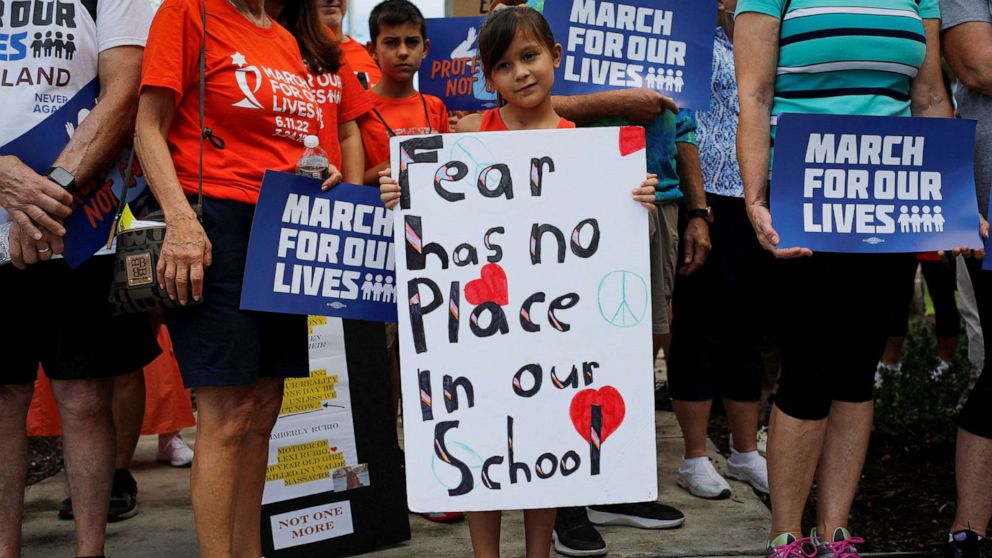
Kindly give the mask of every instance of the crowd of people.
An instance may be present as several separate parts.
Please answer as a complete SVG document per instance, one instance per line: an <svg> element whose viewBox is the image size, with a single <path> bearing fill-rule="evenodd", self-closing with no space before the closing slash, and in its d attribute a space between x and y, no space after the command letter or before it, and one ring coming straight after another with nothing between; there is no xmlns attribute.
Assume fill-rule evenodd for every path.
<svg viewBox="0 0 992 558"><path fill-rule="evenodd" d="M389 165L389 137L410 134L518 130L637 124L647 129L646 179L622 191L649 212L653 351L666 357L670 390L685 446L677 483L697 498L726 499L733 490L706 455L707 430L714 399L721 399L733 437L725 474L771 496L772 517L767 555L773 558L858 557L850 514L868 447L875 388L885 373L897 373L911 290L919 261L938 308L939 379L951 360L960 331L953 286L959 282L962 311L981 354L992 340L992 274L981 271L982 250L952 255L814 253L802 246L781 246L767 203L777 117L784 113L972 118L978 121L975 180L984 238L992 174L992 13L986 0L717 0L710 111L682 110L665 94L683 85L649 76L648 87L572 96L553 95L554 70L562 62L562 49L543 16L544 0L498 1L477 37L485 82L499 93L502 107L481 113L449 113L440 99L417 92L413 79L431 46L424 16L409 0L384 0L370 13L368 46L342 32L347 0L165 0L155 13L148 3L131 0L71 0L72 17L15 19L0 6L0 32L25 25L26 37L66 33L73 50L32 46L0 58L24 64L15 88L0 80L0 112L18 134L37 124L38 100L97 86L99 100L45 161L33 163L24 147L0 147L0 223L8 222L13 266L0 266L0 283L10 327L0 341L5 364L0 379L0 464L0 557L20 557L26 462L26 418L39 364L49 379L61 420L77 557L103 557L106 520L121 466L119 436L133 453L133 432L114 423L126 381L160 354L154 326L146 315L114 316L107 304L114 258L100 253L73 270L60 258L75 187L95 181L132 137L140 166L168 226L156 270L159 284L179 306L164 315L185 387L197 390L197 442L191 477L192 507L202 557L261 557L260 514L270 435L280 409L284 378L309 375L306 316L240 311L241 287L253 214L265 170L293 171L305 136L316 135L330 158L324 190L341 181L378 187L389 208L401 195ZM987 531L992 512L992 372L980 375L960 413L957 446L957 509L946 535L947 558L992 558ZM661 502L525 510L527 556L598 556L607 550L595 524L666 530L683 525L685 515ZM467 514L475 557L499 557L500 511ZM773 390L766 460L757 443L762 411ZM388 345L394 401L398 398L399 368L393 327ZM803 513L815 481L816 524L802 526ZM782 359L770 377L763 353L771 341ZM941 71L942 57L957 78L955 104ZM44 80L47 66L67 69L65 81ZM427 517L444 522L463 516L454 510Z"/></svg>

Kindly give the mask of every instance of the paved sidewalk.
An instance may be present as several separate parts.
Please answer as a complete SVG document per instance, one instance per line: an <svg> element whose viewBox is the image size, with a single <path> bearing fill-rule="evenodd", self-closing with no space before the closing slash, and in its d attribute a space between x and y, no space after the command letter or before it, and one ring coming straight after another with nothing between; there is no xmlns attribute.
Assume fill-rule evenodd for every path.
<svg viewBox="0 0 992 558"><path fill-rule="evenodd" d="M600 529L610 548L609 556L617 558L645 558L723 556L757 556L762 554L770 517L768 511L747 485L733 480L729 481L734 491L732 498L718 502L705 501L691 496L675 485L675 475L682 449L678 426L672 413L657 412L661 500L682 510L687 516L685 527L676 530L651 531L614 527ZM156 437L143 437L135 457L134 473L139 485L139 513L135 518L108 526L108 555L112 558L192 558L198 556L188 489L189 469L176 469L155 463ZM27 493L24 529L25 558L63 558L73 556L72 522L56 520L57 504L65 497L64 480L61 474L30 487ZM434 524L411 514L412 540L404 544L364 555L379 558L465 558L471 555L468 531L465 521L451 526ZM523 557L522 513L504 513L503 557ZM718 470L725 471L725 462L711 446L711 452ZM194 433L187 431L183 436L192 442Z"/></svg>

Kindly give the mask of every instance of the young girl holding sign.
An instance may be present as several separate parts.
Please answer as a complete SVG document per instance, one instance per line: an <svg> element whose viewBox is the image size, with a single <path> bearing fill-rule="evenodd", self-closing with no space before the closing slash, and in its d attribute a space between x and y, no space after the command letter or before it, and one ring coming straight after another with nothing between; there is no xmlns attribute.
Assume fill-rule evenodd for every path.
<svg viewBox="0 0 992 558"><path fill-rule="evenodd" d="M559 116L552 107L551 94L555 70L561 62L561 45L556 43L547 21L533 9L521 7L496 11L487 20L479 33L478 44L485 77L497 90L505 101L504 107L464 117L457 123L456 132L466 132L574 128L575 124ZM469 512L468 519L475 558L499 558L501 511ZM524 509L527 558L549 557L556 509ZM381 197L387 208L393 208L400 200L400 187L387 168L380 173ZM646 180L633 190L633 199L650 211L654 210L656 175L648 174Z"/></svg>

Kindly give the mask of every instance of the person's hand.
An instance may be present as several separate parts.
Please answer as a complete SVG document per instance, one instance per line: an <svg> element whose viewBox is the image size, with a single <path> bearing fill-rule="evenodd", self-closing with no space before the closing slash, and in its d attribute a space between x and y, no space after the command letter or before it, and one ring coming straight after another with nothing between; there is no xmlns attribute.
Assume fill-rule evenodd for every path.
<svg viewBox="0 0 992 558"><path fill-rule="evenodd" d="M961 254L964 258L984 259L985 255L985 247L973 250L966 246L963 246L951 251L954 256ZM980 235L983 241L987 240L989 238L990 230L990 223L979 213L980 225Z"/></svg>
<svg viewBox="0 0 992 558"><path fill-rule="evenodd" d="M41 240L35 240L24 234L17 223L11 223L8 235L9 250L12 264L19 269L24 269L41 261L49 261L54 256L62 253L64 248L62 238L46 231Z"/></svg>
<svg viewBox="0 0 992 558"><path fill-rule="evenodd" d="M697 218L689 218L684 235L684 258L683 265L680 270L681 275L690 275L702 267L706 260L711 249L711 243L709 231L709 223L703 219Z"/></svg>
<svg viewBox="0 0 992 558"><path fill-rule="evenodd" d="M658 182L657 175L652 173L648 173L645 180L636 188L632 190L633 199L647 209L649 213L656 210L655 199L655 193Z"/></svg>
<svg viewBox="0 0 992 558"><path fill-rule="evenodd" d="M343 176L337 167L333 165L329 165L329 177L322 183L321 188L322 191L327 191L332 187L339 183L343 180Z"/></svg>
<svg viewBox="0 0 992 558"><path fill-rule="evenodd" d="M677 113L680 109L674 100L652 89L646 88L637 88L618 91L612 93L622 97L623 116L635 122L646 125L662 114L667 110Z"/></svg>
<svg viewBox="0 0 992 558"><path fill-rule="evenodd" d="M168 220L163 245L157 264L157 274L160 287L166 290L170 299L184 305L189 301L190 293L195 301L200 301L202 297L204 272L212 264L212 246L203 228L192 212Z"/></svg>
<svg viewBox="0 0 992 558"><path fill-rule="evenodd" d="M63 236L66 231L60 220L68 217L72 211L73 196L53 182L38 174L14 156L2 156L0 160L0 206L7 210L11 221L17 223L21 229L21 233L36 241L43 240L43 230L58 236Z"/></svg>
<svg viewBox="0 0 992 558"><path fill-rule="evenodd" d="M748 205L748 215L755 231L760 245L766 250L772 252L775 257L785 259L807 256L811 256L813 252L807 248L796 247L786 248L778 248L780 237L772 226L772 221L769 209L765 205L757 204Z"/></svg>
<svg viewBox="0 0 992 558"><path fill-rule="evenodd" d="M400 187L396 179L391 176L391 169L387 168L379 172L380 192L380 198L388 209L392 209L396 206L400 199L401 194Z"/></svg>

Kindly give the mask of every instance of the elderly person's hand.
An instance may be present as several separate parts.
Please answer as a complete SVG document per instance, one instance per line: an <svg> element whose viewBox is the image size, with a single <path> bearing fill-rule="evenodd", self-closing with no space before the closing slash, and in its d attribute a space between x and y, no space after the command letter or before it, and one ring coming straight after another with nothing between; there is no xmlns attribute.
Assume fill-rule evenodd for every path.
<svg viewBox="0 0 992 558"><path fill-rule="evenodd" d="M191 211L178 214L167 221L166 233L157 264L157 274L160 287L166 290L170 299L185 305L191 296L196 302L202 299L204 270L212 264L212 246L202 226Z"/></svg>
<svg viewBox="0 0 992 558"><path fill-rule="evenodd" d="M8 241L11 259L11 263L18 269L24 269L41 261L49 261L53 256L61 254L64 248L62 237L50 233L45 231L40 240L35 240L24 234L17 222L11 222L8 234Z"/></svg>
<svg viewBox="0 0 992 558"><path fill-rule="evenodd" d="M667 110L678 113L679 108L674 100L652 89L644 88L638 88L618 91L613 93L620 96L623 109L623 116L632 121L645 125L663 114Z"/></svg>
<svg viewBox="0 0 992 558"><path fill-rule="evenodd" d="M764 249L772 252L776 258L787 259L812 255L812 250L800 247L779 248L780 237L772 226L772 219L768 207L762 204L752 204L747 207L748 214L760 244Z"/></svg>
<svg viewBox="0 0 992 558"><path fill-rule="evenodd" d="M73 199L72 195L50 180L38 174L14 156L1 156L0 161L0 206L7 210L11 221L20 225L21 233L36 241L42 241L45 230L52 235L63 236L66 232L61 220L71 215Z"/></svg>

